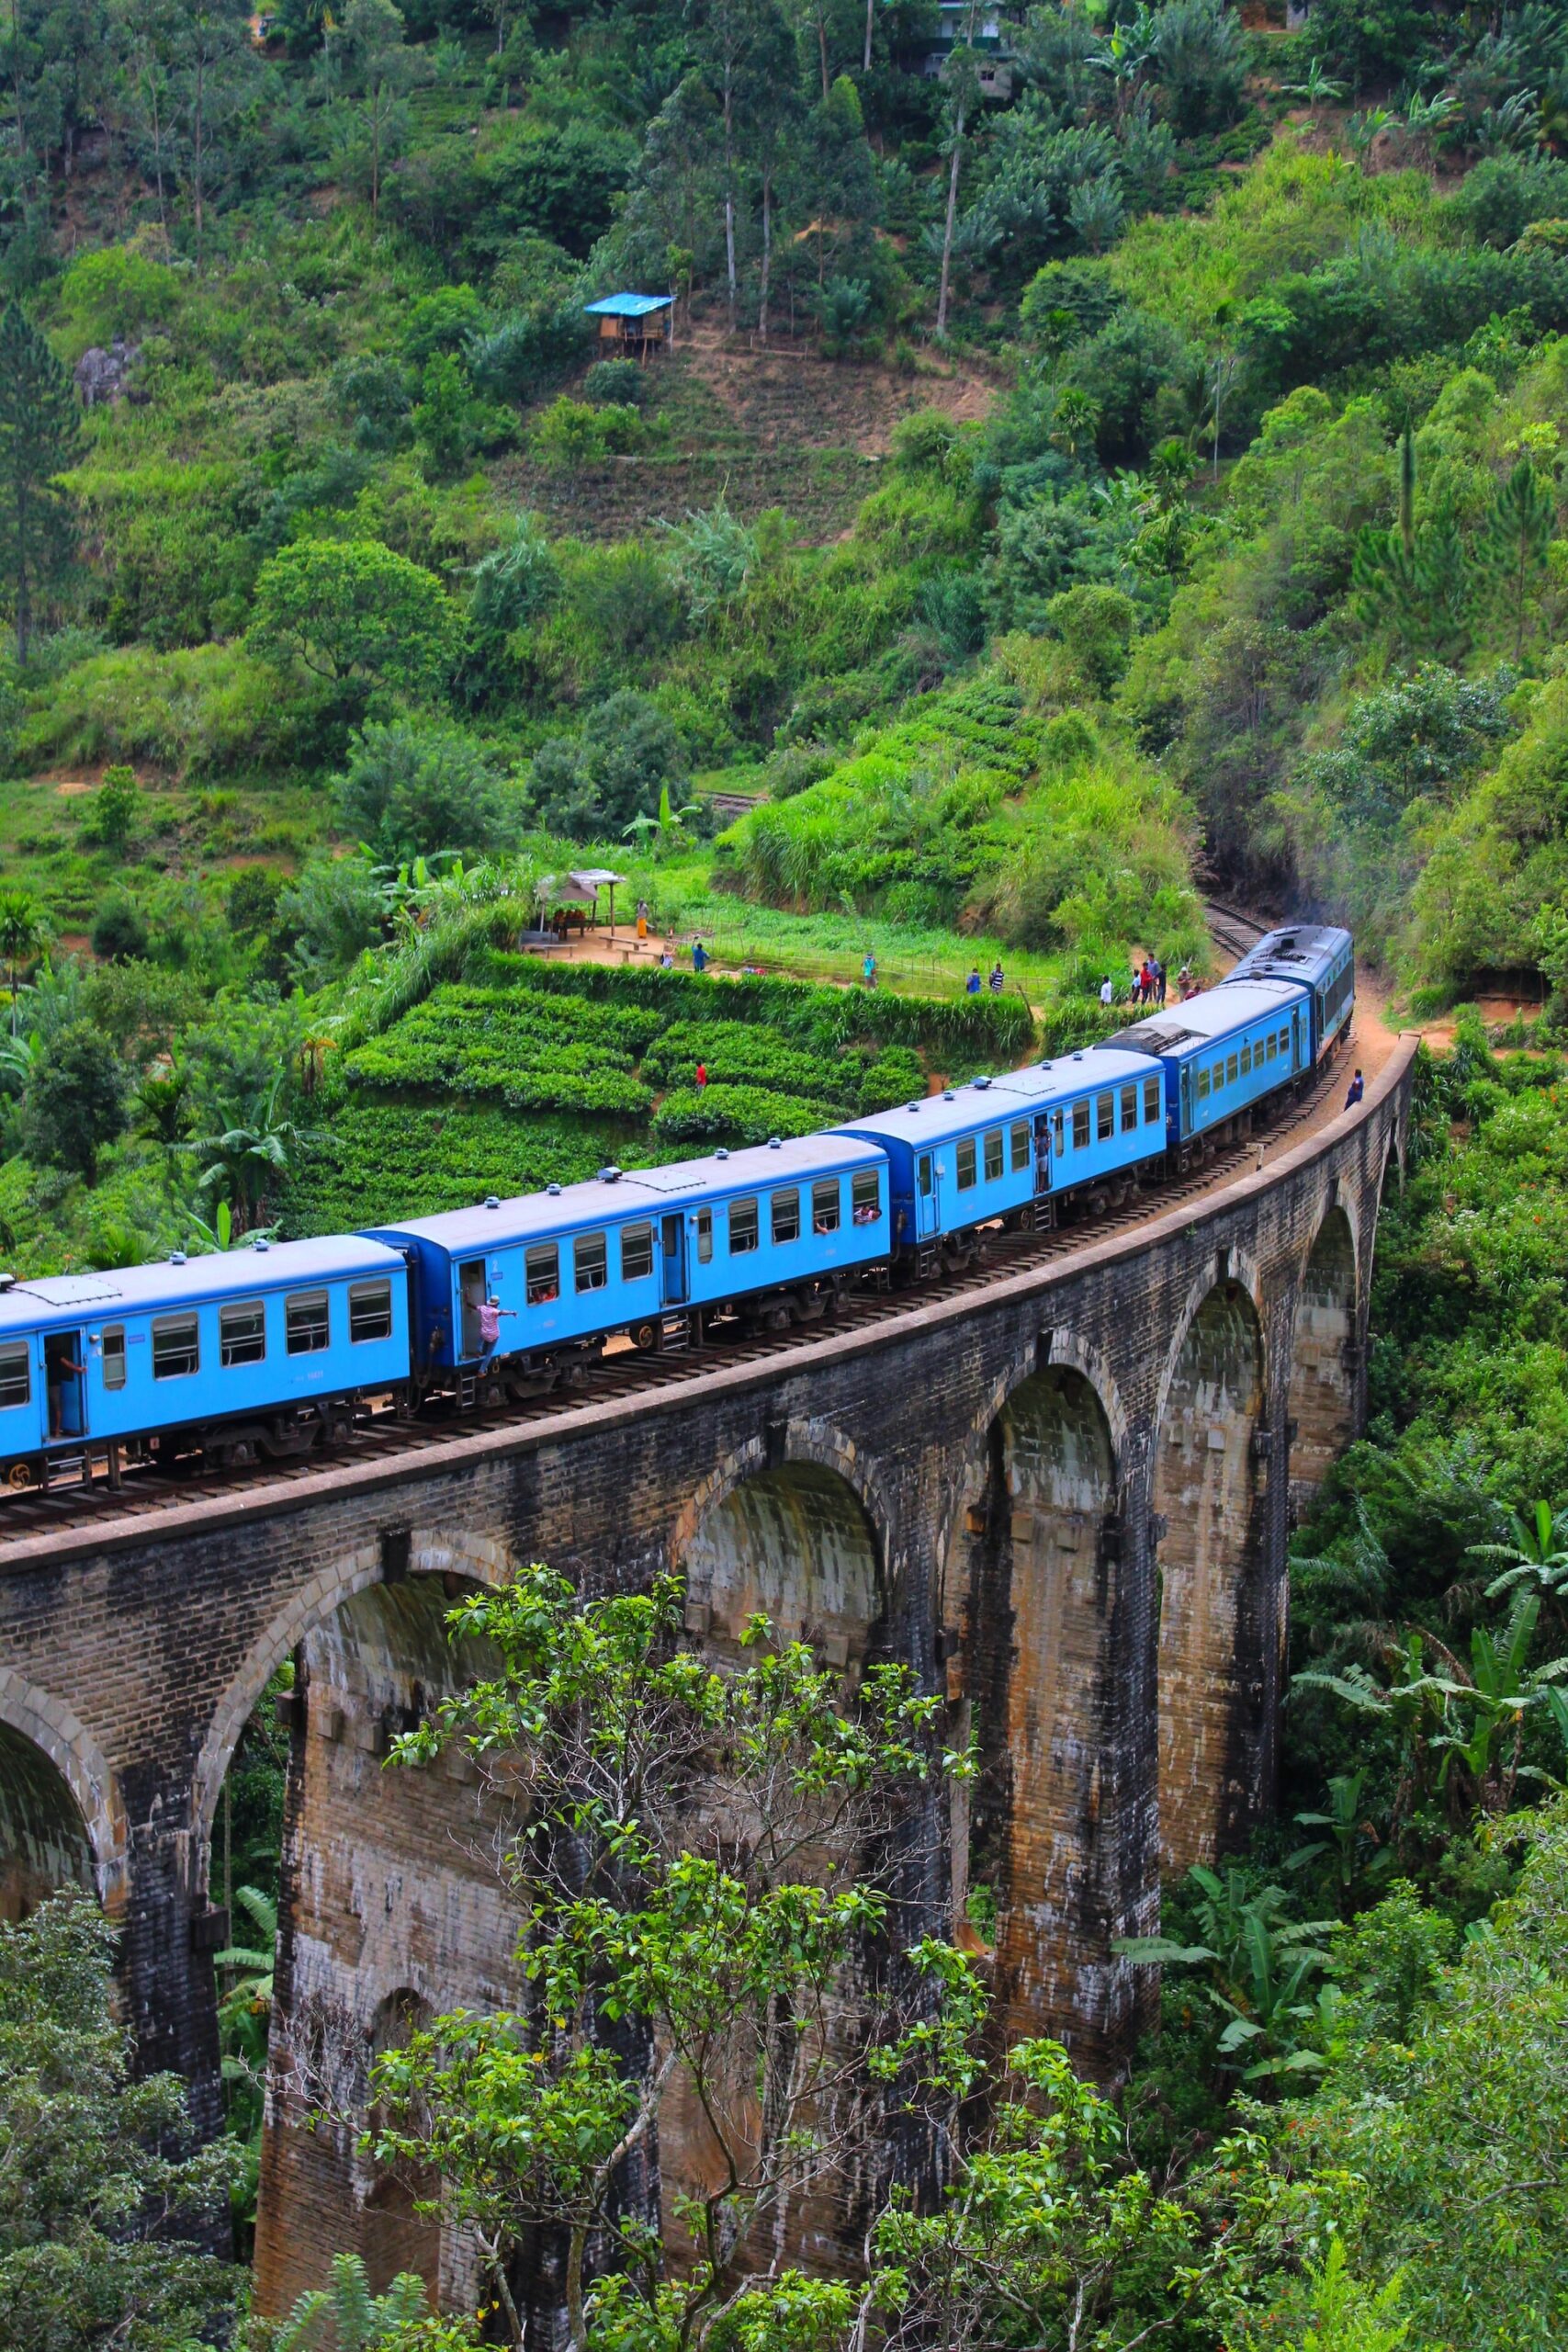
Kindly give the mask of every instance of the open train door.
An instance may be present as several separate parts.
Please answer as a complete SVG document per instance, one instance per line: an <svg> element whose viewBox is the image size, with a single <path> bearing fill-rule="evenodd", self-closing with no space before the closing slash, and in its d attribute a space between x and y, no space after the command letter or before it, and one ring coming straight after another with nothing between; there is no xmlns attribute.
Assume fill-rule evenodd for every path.
<svg viewBox="0 0 1568 2352"><path fill-rule="evenodd" d="M928 1150L916 1154L916 1223L917 1238L922 1239L935 1236L940 1230L939 1174L934 1154Z"/></svg>
<svg viewBox="0 0 1568 2352"><path fill-rule="evenodd" d="M662 1302L666 1307L685 1305L688 1295L685 1229L685 1217L682 1212L666 1213L662 1219Z"/></svg>

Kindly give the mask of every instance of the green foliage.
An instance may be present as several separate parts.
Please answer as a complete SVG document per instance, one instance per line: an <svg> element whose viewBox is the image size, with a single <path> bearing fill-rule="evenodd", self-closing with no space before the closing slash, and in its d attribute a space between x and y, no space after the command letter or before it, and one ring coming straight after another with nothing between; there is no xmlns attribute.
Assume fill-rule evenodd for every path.
<svg viewBox="0 0 1568 2352"><path fill-rule="evenodd" d="M71 501L59 481L80 453L82 439L72 385L43 337L14 300L0 313L0 578L15 624L18 662L26 663L39 605L62 587L74 548L75 524Z"/></svg>
<svg viewBox="0 0 1568 2352"><path fill-rule="evenodd" d="M435 688L451 664L457 647L457 618L438 581L429 571L377 541L299 540L269 558L257 579L251 643L262 655L283 661L297 660L316 675L339 685L352 680L419 693Z"/></svg>
<svg viewBox="0 0 1568 2352"><path fill-rule="evenodd" d="M90 1021L71 1021L50 1039L35 1057L27 1082L24 1114L29 1149L41 1159L95 1182L100 1151L123 1130L126 1114L126 1085L123 1071L111 1055L106 1054L102 1038Z"/></svg>
<svg viewBox="0 0 1568 2352"><path fill-rule="evenodd" d="M336 785L340 818L345 830L387 862L407 861L440 851L477 854L506 845L515 833L521 812L516 793L509 789L481 745L463 729L434 715L387 723L370 722L352 741L347 767Z"/></svg>
<svg viewBox="0 0 1568 2352"><path fill-rule="evenodd" d="M107 767L93 807L93 826L100 841L111 850L122 852L133 830L141 800L133 769L122 763Z"/></svg>
<svg viewBox="0 0 1568 2352"><path fill-rule="evenodd" d="M135 2352L175 2352L232 2317L242 2277L191 2244L223 2207L232 2158L223 2143L196 2148L181 2084L171 2075L134 2076L130 2034L116 2019L112 1978L115 1936L88 1897L65 1892L39 1905L23 1922L0 1924L0 2132L9 2158L0 2177L0 2289L7 2345L18 2352L93 2352L111 2342Z"/></svg>

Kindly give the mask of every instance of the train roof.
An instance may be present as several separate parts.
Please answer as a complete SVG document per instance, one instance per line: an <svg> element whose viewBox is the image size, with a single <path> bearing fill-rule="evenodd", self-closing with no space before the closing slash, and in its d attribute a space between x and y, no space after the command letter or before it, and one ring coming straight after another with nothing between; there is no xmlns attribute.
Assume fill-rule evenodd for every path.
<svg viewBox="0 0 1568 2352"><path fill-rule="evenodd" d="M601 1175L578 1183L369 1228L384 1240L427 1240L453 1256L582 1229L639 1215L657 1215L665 1202L678 1195L682 1204L705 1197L725 1198L750 1189L866 1165L877 1157L872 1148L834 1132L717 1152L690 1160Z"/></svg>
<svg viewBox="0 0 1568 2352"><path fill-rule="evenodd" d="M896 1139L914 1146L964 1136L996 1120L1018 1116L1021 1098L1034 1103L1070 1097L1123 1076L1131 1080L1146 1074L1147 1062L1135 1053L1120 1056L1124 1070L1105 1069L1105 1056L1098 1054L1092 1069L1082 1053L1059 1056L1053 1060L973 1080L960 1087L846 1122L841 1131L868 1137Z"/></svg>
<svg viewBox="0 0 1568 2352"><path fill-rule="evenodd" d="M360 1235L247 1246L122 1269L33 1278L0 1293L0 1340L9 1334L125 1314L165 1310L334 1278L370 1276L401 1270L397 1252Z"/></svg>
<svg viewBox="0 0 1568 2352"><path fill-rule="evenodd" d="M1182 1002L1169 1003L1152 1016L1118 1033L1117 1046L1145 1057L1183 1058L1216 1040L1288 1009L1302 1000L1303 983L1268 978L1219 987Z"/></svg>
<svg viewBox="0 0 1568 2352"><path fill-rule="evenodd" d="M1222 985L1228 987L1263 976L1311 982L1352 944L1351 934L1341 926L1298 924L1280 926L1265 934L1238 963Z"/></svg>

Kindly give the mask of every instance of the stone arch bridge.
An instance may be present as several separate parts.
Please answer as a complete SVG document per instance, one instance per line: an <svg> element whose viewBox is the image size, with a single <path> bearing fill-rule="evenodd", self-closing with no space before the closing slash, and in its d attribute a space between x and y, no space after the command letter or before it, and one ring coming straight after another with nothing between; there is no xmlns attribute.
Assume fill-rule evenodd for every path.
<svg viewBox="0 0 1568 2352"><path fill-rule="evenodd" d="M213 1953L228 1938L208 1883L211 1825L234 1743L278 1664L296 1658L272 2071L258 2245L258 2305L275 2312L322 2276L332 2251L357 2246L377 2279L413 2266L446 2295L463 2291L463 2248L357 2154L352 2128L307 2129L289 2062L306 2049L342 2114L363 2113L368 2060L419 2016L511 1998L514 1927L473 1833L476 1798L459 1766L388 1775L378 1759L454 1669L441 1622L450 1595L536 1557L600 1589L684 1568L689 1634L722 1651L757 1607L847 1666L872 1653L904 1657L978 1737L983 1769L967 1796L930 1825L930 1923L950 1925L976 1878L995 1891L997 1997L1012 2030L1057 2033L1089 2067L1112 2069L1143 2019L1149 1989L1111 1950L1156 1922L1159 1876L1237 1840L1272 1798L1286 1623L1285 1551L1292 1517L1363 1419L1366 1311L1378 1204L1391 1164L1403 1160L1413 1046L1398 1048L1359 1105L1199 1196L970 1290L744 1363L705 1368L648 1395L572 1404L535 1422L460 1436L412 1457L337 1466L114 1521L0 1537L0 1917L70 1875L94 1884L123 1921L126 1997L143 2064L180 2070L204 2127L220 2118Z"/></svg>

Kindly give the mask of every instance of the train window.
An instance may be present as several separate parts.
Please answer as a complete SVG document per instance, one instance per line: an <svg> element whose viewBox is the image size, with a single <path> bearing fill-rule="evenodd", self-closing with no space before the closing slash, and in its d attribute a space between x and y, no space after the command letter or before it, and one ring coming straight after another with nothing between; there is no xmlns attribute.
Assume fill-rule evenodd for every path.
<svg viewBox="0 0 1568 2352"><path fill-rule="evenodd" d="M1113 1136L1115 1130L1115 1106L1113 1094L1108 1091L1100 1094L1096 1098L1096 1139L1102 1141Z"/></svg>
<svg viewBox="0 0 1568 2352"><path fill-rule="evenodd" d="M653 1234L651 1225L644 1223L622 1228L620 1238L621 1279L626 1283L648 1278L653 1272Z"/></svg>
<svg viewBox="0 0 1568 2352"><path fill-rule="evenodd" d="M924 1199L931 1198L934 1187L933 1159L930 1152L919 1155L917 1163L917 1177L919 1194Z"/></svg>
<svg viewBox="0 0 1568 2352"><path fill-rule="evenodd" d="M364 1343L389 1340L392 1334L392 1304L390 1280L377 1280L350 1284L349 1293L349 1325L351 1343Z"/></svg>
<svg viewBox="0 0 1568 2352"><path fill-rule="evenodd" d="M1269 1032L1266 1043L1266 1056L1269 1060L1276 1059L1278 1053L1278 1040L1275 1033Z"/></svg>
<svg viewBox="0 0 1568 2352"><path fill-rule="evenodd" d="M1123 1131L1135 1127L1139 1124L1138 1090L1135 1082L1123 1086L1121 1091L1120 1108L1120 1124Z"/></svg>
<svg viewBox="0 0 1568 2352"><path fill-rule="evenodd" d="M973 1138L965 1138L959 1142L956 1148L956 1180L959 1190L972 1189L976 1184L977 1180L976 1148Z"/></svg>
<svg viewBox="0 0 1568 2352"><path fill-rule="evenodd" d="M875 1222L881 1212L880 1173L874 1169L854 1174L852 1181L852 1221L858 1226Z"/></svg>
<svg viewBox="0 0 1568 2352"><path fill-rule="evenodd" d="M291 1295L286 1301L286 1344L288 1354L300 1354L325 1351L330 1345L330 1317L328 1293L322 1291Z"/></svg>
<svg viewBox="0 0 1568 2352"><path fill-rule="evenodd" d="M1088 1148L1090 1140L1090 1104L1086 1097L1073 1104L1073 1144L1075 1148Z"/></svg>
<svg viewBox="0 0 1568 2352"><path fill-rule="evenodd" d="M1238 1072L1238 1056L1233 1052L1226 1059L1225 1068L1225 1083L1234 1084L1237 1081Z"/></svg>
<svg viewBox="0 0 1568 2352"><path fill-rule="evenodd" d="M1280 1054L1289 1059L1291 1050L1290 1036L1290 1032L1288 1028L1282 1028L1278 1032Z"/></svg>
<svg viewBox="0 0 1568 2352"><path fill-rule="evenodd" d="M220 1312L220 1362L222 1368L232 1368L265 1360L265 1325L264 1303L260 1299L221 1306Z"/></svg>
<svg viewBox="0 0 1568 2352"><path fill-rule="evenodd" d="M984 1170L987 1182L998 1181L1003 1175L1004 1162L1004 1137L1000 1129L987 1131L984 1139Z"/></svg>
<svg viewBox="0 0 1568 2352"><path fill-rule="evenodd" d="M525 1252L525 1305L532 1306L553 1302L559 1296L558 1248L554 1242L531 1246Z"/></svg>
<svg viewBox="0 0 1568 2352"><path fill-rule="evenodd" d="M152 1378L164 1379L192 1375L199 1372L199 1340L197 1317L193 1314L155 1317L152 1323Z"/></svg>
<svg viewBox="0 0 1568 2352"><path fill-rule="evenodd" d="M800 1225L799 1192L795 1187L772 1193L770 1204L772 1238L774 1245L779 1246L794 1242L799 1238Z"/></svg>
<svg viewBox="0 0 1568 2352"><path fill-rule="evenodd" d="M120 1390L126 1385L126 1339L124 1326L113 1326L104 1329L101 1340L101 1354L103 1385L106 1390Z"/></svg>
<svg viewBox="0 0 1568 2352"><path fill-rule="evenodd" d="M579 1294L594 1292L604 1289L607 1283L607 1237L602 1232L577 1236L573 1243L575 1292Z"/></svg>
<svg viewBox="0 0 1568 2352"><path fill-rule="evenodd" d="M836 1178L816 1182L812 1188L812 1212L813 1230L819 1234L829 1234L840 1230L841 1218L841 1193L840 1181ZM930 1190L930 1163L928 1155L922 1159L923 1190Z"/></svg>
<svg viewBox="0 0 1568 2352"><path fill-rule="evenodd" d="M1144 1115L1146 1122L1157 1122L1160 1116L1161 1104L1160 1083L1158 1078L1148 1078L1144 1082Z"/></svg>
<svg viewBox="0 0 1568 2352"><path fill-rule="evenodd" d="M25 1405L30 1400L30 1345L26 1341L0 1347L0 1411Z"/></svg>
<svg viewBox="0 0 1568 2352"><path fill-rule="evenodd" d="M1031 1164L1030 1129L1027 1122L1020 1122L1013 1125L1010 1129L1010 1165L1012 1171L1017 1172L1027 1170Z"/></svg>
<svg viewBox="0 0 1568 2352"><path fill-rule="evenodd" d="M1211 1090L1210 1071L1207 1066L1200 1066L1197 1071L1196 1085L1197 1094L1200 1101L1205 1100L1209 1097Z"/></svg>
<svg viewBox="0 0 1568 2352"><path fill-rule="evenodd" d="M1066 1148L1066 1119L1064 1111L1059 1108L1053 1113L1053 1139L1055 1151L1060 1156Z"/></svg>
<svg viewBox="0 0 1568 2352"><path fill-rule="evenodd" d="M1240 1050L1240 1074L1244 1077L1250 1077L1252 1067L1252 1056L1250 1041L1244 1041Z"/></svg>
<svg viewBox="0 0 1568 2352"><path fill-rule="evenodd" d="M711 1210L705 1208L696 1213L697 1256L700 1263L706 1264L711 1262L713 1256L713 1215Z"/></svg>
<svg viewBox="0 0 1568 2352"><path fill-rule="evenodd" d="M754 1252L759 1247L759 1204L755 1198L731 1202L728 1212L728 1250L731 1256Z"/></svg>

